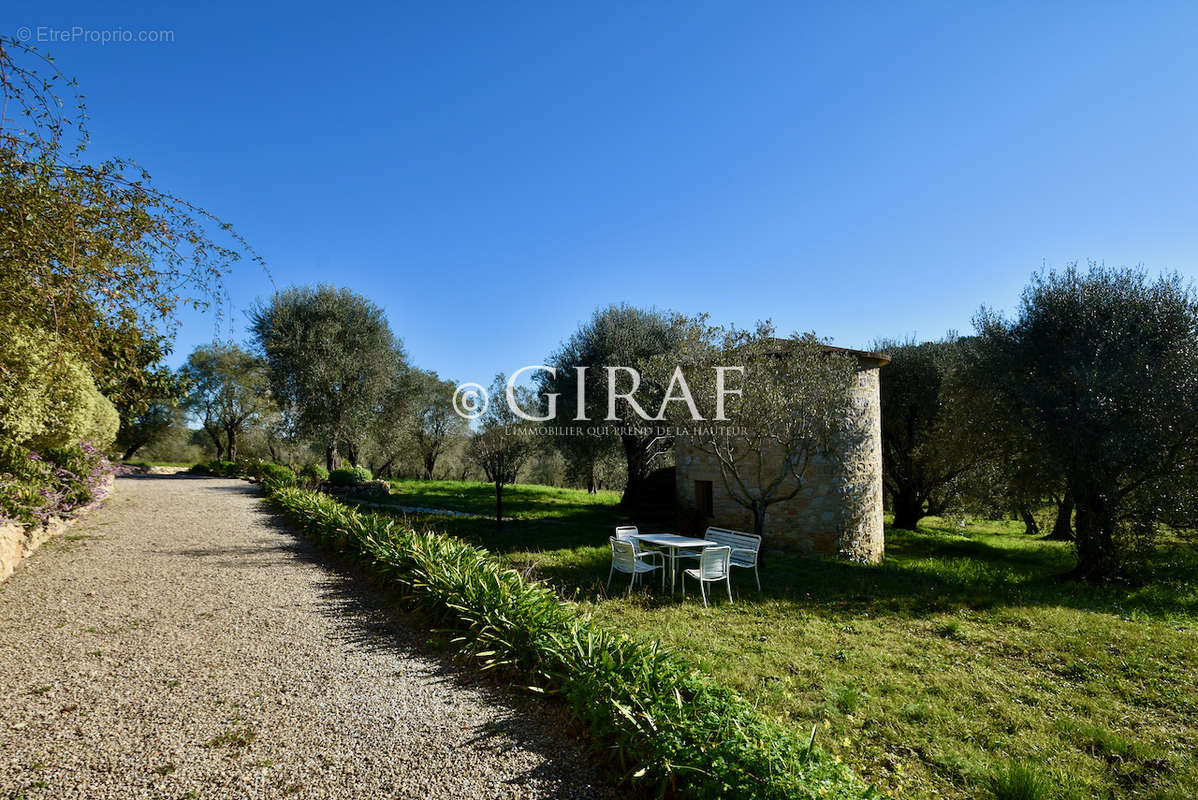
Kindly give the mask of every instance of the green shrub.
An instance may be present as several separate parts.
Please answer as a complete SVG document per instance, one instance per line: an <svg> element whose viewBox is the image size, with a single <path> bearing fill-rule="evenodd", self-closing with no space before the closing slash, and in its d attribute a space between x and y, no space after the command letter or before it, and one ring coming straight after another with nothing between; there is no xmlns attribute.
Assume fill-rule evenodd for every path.
<svg viewBox="0 0 1198 800"><path fill-rule="evenodd" d="M194 465L188 470L189 474L204 475L232 478L247 477L265 482L269 481L280 486L291 486L297 483L296 476L290 467L256 458L240 458L235 461L216 460Z"/></svg>
<svg viewBox="0 0 1198 800"><path fill-rule="evenodd" d="M235 461L236 477L246 477L260 480L262 477L263 466L269 463L260 458L251 458L244 456L240 456Z"/></svg>
<svg viewBox="0 0 1198 800"><path fill-rule="evenodd" d="M329 474L325 467L319 464L314 463L303 466L299 472L299 478L307 487L313 487L329 478Z"/></svg>
<svg viewBox="0 0 1198 800"><path fill-rule="evenodd" d="M0 519L16 521L24 525L45 523L50 517L70 517L78 508L95 500L105 479L112 471L111 464L97 449L86 443L54 449L39 453L17 445L0 443Z"/></svg>
<svg viewBox="0 0 1198 800"><path fill-rule="evenodd" d="M9 442L0 441L0 473L7 474L18 480L25 481L48 481L50 476L50 466L42 459L35 457L31 457L32 453L29 449Z"/></svg>
<svg viewBox="0 0 1198 800"><path fill-rule="evenodd" d="M85 444L48 450L42 454L46 461L53 465L60 492L63 496L63 502L66 507L72 508L88 504L96 497L96 491L101 479L106 472L107 462L104 456L92 446Z"/></svg>
<svg viewBox="0 0 1198 800"><path fill-rule="evenodd" d="M369 481L373 478L371 471L365 467L358 466L347 468L341 468L335 469L328 473L328 481L334 485L343 486L355 485Z"/></svg>
<svg viewBox="0 0 1198 800"><path fill-rule="evenodd" d="M72 446L81 441L88 441L104 449L114 441L119 425L119 415L111 402L100 393L86 364L74 354L61 350L48 333L0 319L0 440L28 447L35 451Z"/></svg>
<svg viewBox="0 0 1198 800"><path fill-rule="evenodd" d="M51 465L39 458L28 449L11 443L0 442L0 521L14 520L23 525L33 525L50 512L47 507L55 502L43 493L53 486L53 471Z"/></svg>
<svg viewBox="0 0 1198 800"><path fill-rule="evenodd" d="M328 478L329 483L340 486L351 485L358 482L357 477L350 468L338 468L330 471Z"/></svg>
<svg viewBox="0 0 1198 800"><path fill-rule="evenodd" d="M262 462L257 471L257 477L264 482L269 482L281 486L288 486L297 484L297 477L290 467L270 462Z"/></svg>
<svg viewBox="0 0 1198 800"><path fill-rule="evenodd" d="M240 468L236 462L224 460L212 460L205 464L206 473L200 473L221 477L234 478L241 477L242 473Z"/></svg>
<svg viewBox="0 0 1198 800"><path fill-rule="evenodd" d="M235 461L223 460L213 460L209 465L213 474L223 477L235 478L243 476L241 470Z"/></svg>
<svg viewBox="0 0 1198 800"><path fill-rule="evenodd" d="M262 465L267 462L260 458L252 458L245 456L238 456L233 462L235 465L238 477L259 478Z"/></svg>
<svg viewBox="0 0 1198 800"><path fill-rule="evenodd" d="M497 670L535 691L560 694L600 747L609 753L624 778L654 792L698 798L861 798L873 795L850 771L813 744L765 718L743 697L705 677L689 663L649 643L607 630L584 618L546 586L528 580L487 553L459 539L431 532L418 533L391 518L356 512L324 494L268 485L272 501L325 546L357 560L383 584L393 586L444 633L458 650L486 670Z"/></svg>

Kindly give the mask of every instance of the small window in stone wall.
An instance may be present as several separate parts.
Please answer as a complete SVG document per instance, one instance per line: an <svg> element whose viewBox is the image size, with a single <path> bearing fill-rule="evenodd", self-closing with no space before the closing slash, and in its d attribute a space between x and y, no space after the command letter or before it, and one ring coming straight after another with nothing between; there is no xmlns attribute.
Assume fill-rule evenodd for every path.
<svg viewBox="0 0 1198 800"><path fill-rule="evenodd" d="M697 509L709 518L714 516L713 493L713 481L695 480L695 500Z"/></svg>

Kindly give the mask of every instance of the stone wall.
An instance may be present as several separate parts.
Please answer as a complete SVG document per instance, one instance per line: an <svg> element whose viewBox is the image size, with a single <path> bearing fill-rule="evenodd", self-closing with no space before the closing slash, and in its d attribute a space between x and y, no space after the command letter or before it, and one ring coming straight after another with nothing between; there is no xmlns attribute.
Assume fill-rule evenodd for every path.
<svg viewBox="0 0 1198 800"><path fill-rule="evenodd" d="M21 561L30 556L47 540L67 529L77 518L67 519L52 516L45 525L27 527L14 523L0 525L0 581L6 580ZM111 494L114 480L110 474L97 494L101 499Z"/></svg>
<svg viewBox="0 0 1198 800"><path fill-rule="evenodd" d="M853 395L852 419L846 421L846 433L838 438L830 455L813 457L804 475L803 488L795 498L767 507L763 546L832 555L859 562L876 563L884 555L879 368L885 362L869 354L861 353ZM676 445L676 487L680 509L692 526L716 525L746 531L753 531L752 513L733 499L726 489L715 457L700 451L680 437ZM703 515L697 504L696 481L712 482L712 515Z"/></svg>

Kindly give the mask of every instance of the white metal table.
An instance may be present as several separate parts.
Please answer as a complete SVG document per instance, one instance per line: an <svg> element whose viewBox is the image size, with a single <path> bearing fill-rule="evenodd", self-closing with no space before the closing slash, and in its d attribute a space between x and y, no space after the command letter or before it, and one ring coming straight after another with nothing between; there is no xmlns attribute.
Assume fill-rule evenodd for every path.
<svg viewBox="0 0 1198 800"><path fill-rule="evenodd" d="M674 595L676 579L676 564L679 550L702 550L707 547L718 546L716 542L673 534L663 533L656 534L636 534L632 537L645 544L661 548L665 550L670 562L670 579L671 595Z"/></svg>

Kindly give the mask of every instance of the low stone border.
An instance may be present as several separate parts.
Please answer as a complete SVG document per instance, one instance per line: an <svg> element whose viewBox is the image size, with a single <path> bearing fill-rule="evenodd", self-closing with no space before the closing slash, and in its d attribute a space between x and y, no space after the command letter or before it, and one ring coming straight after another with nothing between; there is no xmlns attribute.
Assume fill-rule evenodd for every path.
<svg viewBox="0 0 1198 800"><path fill-rule="evenodd" d="M150 466L147 474L160 475L173 475L187 472L191 468L186 466Z"/></svg>
<svg viewBox="0 0 1198 800"><path fill-rule="evenodd" d="M340 501L353 503L355 507L362 509L387 511L405 514L416 514L436 516L494 520L494 516L439 508L408 506L382 502L372 502L350 497L338 497ZM502 519L505 524L519 522L516 518L506 517ZM556 524L563 522L558 520L539 520L543 522L549 522Z"/></svg>
<svg viewBox="0 0 1198 800"><path fill-rule="evenodd" d="M69 517L51 517L46 524L27 527L16 523L0 524L0 581L4 581L10 576L21 561L29 557L46 541L63 532L83 515L102 504L112 492L115 480L113 475L108 475L97 494L97 499L86 505L79 508Z"/></svg>

